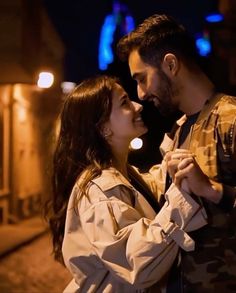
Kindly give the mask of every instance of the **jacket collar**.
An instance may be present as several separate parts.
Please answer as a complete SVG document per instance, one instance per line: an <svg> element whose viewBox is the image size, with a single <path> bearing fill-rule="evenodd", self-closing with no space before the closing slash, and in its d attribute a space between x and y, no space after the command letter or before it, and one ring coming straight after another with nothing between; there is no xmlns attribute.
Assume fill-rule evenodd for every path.
<svg viewBox="0 0 236 293"><path fill-rule="evenodd" d="M217 93L209 100L208 100L201 111L199 116L196 122L196 124L197 124L201 123L199 122L208 118L210 112L222 97L225 94L221 93ZM186 120L187 118L186 114L185 113L182 117L175 122L180 126L182 126Z"/></svg>
<svg viewBox="0 0 236 293"><path fill-rule="evenodd" d="M133 188L131 184L118 170L113 167L109 167L111 168L105 169L103 170L101 175L100 175L96 178L92 180L92 182L99 186L103 191L106 191L115 187L116 186L120 185L124 185L131 189Z"/></svg>
<svg viewBox="0 0 236 293"><path fill-rule="evenodd" d="M199 116L196 122L197 126L202 120L205 120L209 118L209 113L212 111L216 104L217 104L224 94L222 93L216 93L211 99L207 101L205 105L201 111Z"/></svg>

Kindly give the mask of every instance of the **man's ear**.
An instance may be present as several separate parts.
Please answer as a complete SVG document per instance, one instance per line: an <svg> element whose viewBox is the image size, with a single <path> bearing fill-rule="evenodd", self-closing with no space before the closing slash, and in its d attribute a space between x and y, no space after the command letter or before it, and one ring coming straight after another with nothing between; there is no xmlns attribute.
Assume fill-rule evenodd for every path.
<svg viewBox="0 0 236 293"><path fill-rule="evenodd" d="M175 55L171 53L168 53L164 56L162 64L162 69L169 77L171 76L175 76L177 73L179 69L179 61Z"/></svg>

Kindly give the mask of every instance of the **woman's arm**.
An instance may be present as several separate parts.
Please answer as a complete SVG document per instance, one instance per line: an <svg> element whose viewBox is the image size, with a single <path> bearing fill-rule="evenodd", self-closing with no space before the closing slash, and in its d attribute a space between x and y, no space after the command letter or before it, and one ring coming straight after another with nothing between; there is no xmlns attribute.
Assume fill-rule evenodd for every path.
<svg viewBox="0 0 236 293"><path fill-rule="evenodd" d="M149 219L144 217L135 209L130 205L116 198L107 198L105 194L95 184L90 187L89 195L92 199L94 193L100 201L92 205L85 211L79 210L81 224L84 232L91 243L96 253L104 265L113 275L119 279L130 283L136 286L145 288L150 286L162 278L172 265L178 252L179 247L187 251L194 249L194 241L190 238L186 232L200 228L206 224L205 213L198 204L186 193L181 193L179 189L172 185L166 195L166 202L154 219ZM82 203L78 206L88 206ZM84 197L82 200L89 200Z"/></svg>

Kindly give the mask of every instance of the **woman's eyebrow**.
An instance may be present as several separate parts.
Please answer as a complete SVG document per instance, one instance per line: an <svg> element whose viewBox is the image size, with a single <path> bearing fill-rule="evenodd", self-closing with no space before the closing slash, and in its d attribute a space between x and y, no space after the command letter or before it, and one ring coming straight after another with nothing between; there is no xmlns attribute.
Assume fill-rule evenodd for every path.
<svg viewBox="0 0 236 293"><path fill-rule="evenodd" d="M126 94L122 95L119 99L121 101L122 101L128 98L128 94Z"/></svg>

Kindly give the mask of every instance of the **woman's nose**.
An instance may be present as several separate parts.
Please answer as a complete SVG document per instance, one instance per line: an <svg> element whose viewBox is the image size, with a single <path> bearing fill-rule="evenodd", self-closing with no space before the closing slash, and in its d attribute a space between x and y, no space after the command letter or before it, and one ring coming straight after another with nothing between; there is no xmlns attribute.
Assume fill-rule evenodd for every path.
<svg viewBox="0 0 236 293"><path fill-rule="evenodd" d="M135 112L141 112L143 110L143 106L139 103L132 101L134 108Z"/></svg>

